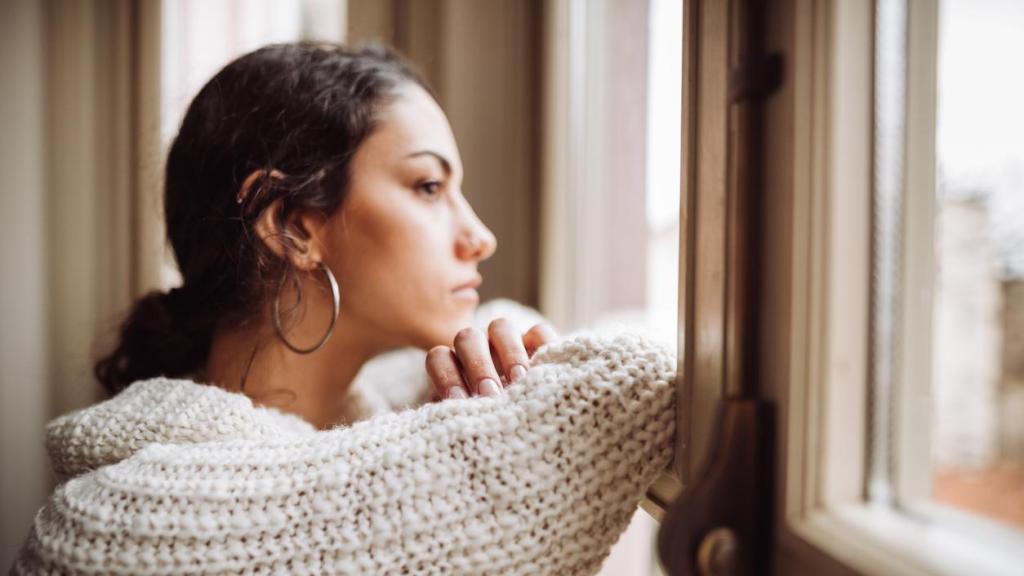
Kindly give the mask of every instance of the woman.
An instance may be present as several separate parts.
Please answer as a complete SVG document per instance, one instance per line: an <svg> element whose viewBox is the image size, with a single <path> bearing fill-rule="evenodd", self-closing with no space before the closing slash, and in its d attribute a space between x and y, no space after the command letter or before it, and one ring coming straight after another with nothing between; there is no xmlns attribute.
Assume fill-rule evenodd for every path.
<svg viewBox="0 0 1024 576"><path fill-rule="evenodd" d="M479 262L495 252L496 242L461 194L462 165L448 122L422 80L395 55L383 49L294 44L270 46L242 57L222 69L195 97L168 155L165 186L166 229L184 280L181 288L141 299L123 325L119 346L95 371L113 398L50 423L47 442L60 484L34 524L14 572L303 573L440 573L561 574L594 572L628 522L638 500L672 454L674 361L671 352L639 336L582 334L557 342L551 327L540 323L522 335L509 320L495 320L483 331L473 328ZM383 352L407 345L427 350L426 368L438 402L344 426L346 391L364 363Z"/></svg>

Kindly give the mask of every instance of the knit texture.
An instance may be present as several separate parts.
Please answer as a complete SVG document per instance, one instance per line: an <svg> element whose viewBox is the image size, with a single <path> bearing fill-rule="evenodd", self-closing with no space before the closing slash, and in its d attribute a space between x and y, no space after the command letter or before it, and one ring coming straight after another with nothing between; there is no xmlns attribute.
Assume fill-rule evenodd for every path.
<svg viewBox="0 0 1024 576"><path fill-rule="evenodd" d="M48 445L57 475L63 480L37 517L12 573L451 574L594 574L626 526L645 490L671 459L674 433L675 354L668 348L640 334L579 333L540 348L527 375L500 396L450 400L380 415L347 426L319 432L298 418L255 406L243 395L189 381L160 378L137 382L109 401L56 419L48 428Z"/></svg>

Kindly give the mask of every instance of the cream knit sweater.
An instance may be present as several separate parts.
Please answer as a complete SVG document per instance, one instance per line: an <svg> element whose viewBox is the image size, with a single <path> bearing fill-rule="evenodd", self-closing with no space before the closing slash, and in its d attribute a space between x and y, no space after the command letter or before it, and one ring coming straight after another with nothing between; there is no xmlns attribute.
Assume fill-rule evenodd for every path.
<svg viewBox="0 0 1024 576"><path fill-rule="evenodd" d="M57 573L537 574L593 574L627 526L641 496L671 457L674 428L675 355L668 347L637 334L579 333L540 348L527 375L500 397L450 400L377 416L320 433L298 418L255 406L246 396L190 381L159 378L137 382L110 400L54 420L48 427L48 448L61 483L36 518L13 574Z"/></svg>

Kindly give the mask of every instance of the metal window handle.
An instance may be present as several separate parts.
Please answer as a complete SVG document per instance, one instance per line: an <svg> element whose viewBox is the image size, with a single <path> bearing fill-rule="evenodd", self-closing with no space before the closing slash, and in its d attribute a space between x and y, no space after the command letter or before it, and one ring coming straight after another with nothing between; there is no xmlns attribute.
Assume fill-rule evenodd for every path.
<svg viewBox="0 0 1024 576"><path fill-rule="evenodd" d="M748 398L724 399L718 408L715 433L704 466L694 481L668 510L658 536L659 555L668 575L713 576L766 574L771 572L774 432L774 406L761 400Z"/></svg>

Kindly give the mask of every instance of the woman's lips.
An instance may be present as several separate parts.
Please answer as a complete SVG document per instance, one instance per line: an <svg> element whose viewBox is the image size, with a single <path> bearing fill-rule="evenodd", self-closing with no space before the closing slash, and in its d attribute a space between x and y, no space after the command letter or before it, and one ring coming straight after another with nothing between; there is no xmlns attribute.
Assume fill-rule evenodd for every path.
<svg viewBox="0 0 1024 576"><path fill-rule="evenodd" d="M479 295L476 289L482 282L482 277L478 274L467 281L455 287L452 292L453 296L461 300L475 302L479 302Z"/></svg>
<svg viewBox="0 0 1024 576"><path fill-rule="evenodd" d="M471 287L465 287L453 291L453 295L458 299L471 301L475 302L479 302L479 295L476 289Z"/></svg>
<svg viewBox="0 0 1024 576"><path fill-rule="evenodd" d="M467 281L460 284L453 288L453 292L469 288L474 289L480 286L482 282L482 277L478 274Z"/></svg>

